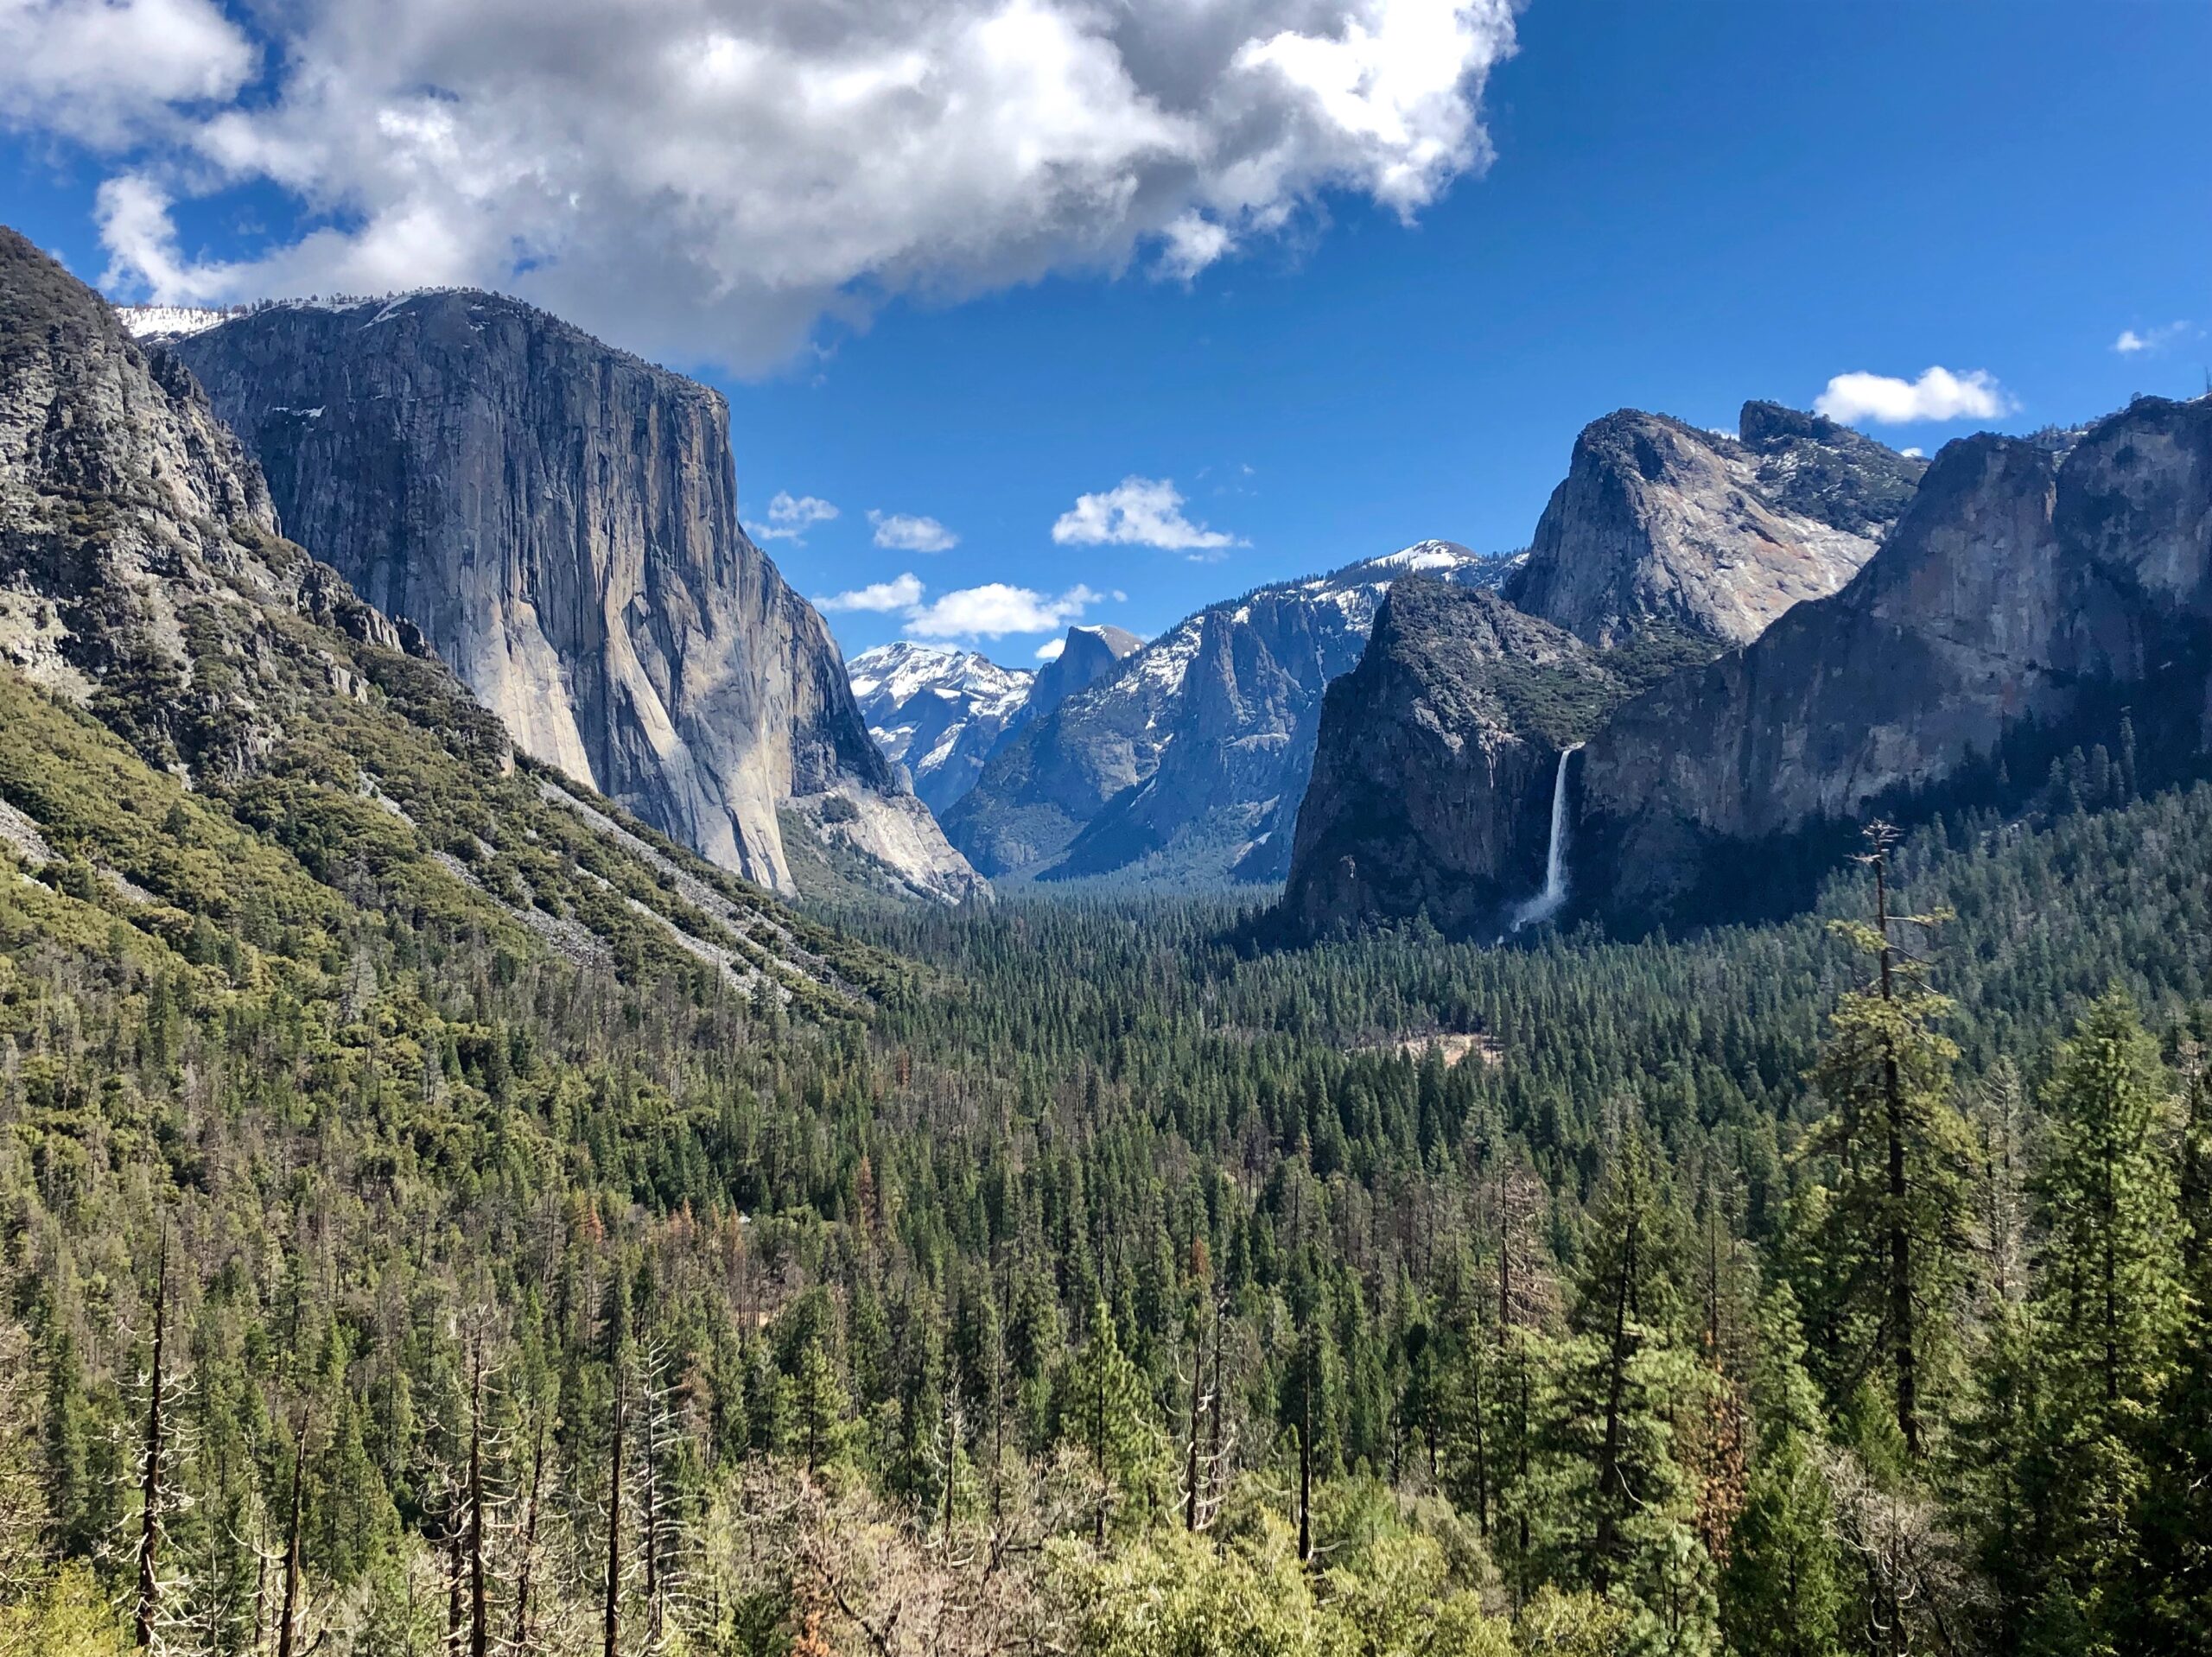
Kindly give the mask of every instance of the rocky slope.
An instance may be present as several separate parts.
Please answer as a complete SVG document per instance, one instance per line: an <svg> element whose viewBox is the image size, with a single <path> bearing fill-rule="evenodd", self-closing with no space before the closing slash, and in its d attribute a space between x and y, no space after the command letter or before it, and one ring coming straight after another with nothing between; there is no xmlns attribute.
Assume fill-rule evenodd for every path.
<svg viewBox="0 0 2212 1657"><path fill-rule="evenodd" d="M1279 878L1287 856L1288 828L1311 765L1323 689L1357 662L1383 594L1396 577L1415 569L1470 586L1495 585L1509 561L1481 557L1449 543L1430 542L1324 575L1265 587L1189 617L1118 663L1115 670L1023 728L990 759L976 787L946 813L952 841L984 873L1048 880L1096 876L1168 884Z"/></svg>
<svg viewBox="0 0 2212 1657"><path fill-rule="evenodd" d="M725 403L710 390L618 352L518 301L448 290L358 304L269 306L167 340L262 464L285 532L331 562L379 610L410 620L513 733L518 745L728 868L781 892L793 889L787 828L832 843L893 883L944 898L966 897L981 886L868 737L828 629L738 525Z"/></svg>
<svg viewBox="0 0 2212 1657"><path fill-rule="evenodd" d="M546 952L627 975L708 970L787 1002L849 1008L884 966L632 823L576 784L517 763L505 731L434 656L418 632L361 601L339 574L280 536L263 478L176 359L141 350L102 301L12 231L0 230L0 811L9 857L63 898L100 906L159 969L244 976L327 971L353 947L335 940L397 907L426 924L474 930L524 955ZM195 941L211 916L245 940L213 959Z"/></svg>
<svg viewBox="0 0 2212 1657"><path fill-rule="evenodd" d="M850 683L871 735L889 760L906 766L918 797L940 816L974 785L988 759L1010 734L1109 672L1143 642L1135 635L1112 626L1072 626L1056 657L1035 671L1000 667L979 653L904 640L863 651L848 666Z"/></svg>
<svg viewBox="0 0 2212 1657"><path fill-rule="evenodd" d="M1370 919L1424 917L1447 933L1493 935L1539 913L1563 757L1590 737L1613 707L1707 651L1699 638L1660 627L1617 650L1599 650L1565 630L1523 613L1497 594L1414 578L1393 587L1357 666L1327 689L1311 779L1299 809L1281 916L1293 933L1308 936L1350 929Z"/></svg>
<svg viewBox="0 0 2212 1657"><path fill-rule="evenodd" d="M1395 623L1373 670L1353 675L1324 707L1313 777L1300 809L1282 915L1306 932L1427 912L1437 925L1476 932L1509 924L1513 907L1541 886L1560 746L1591 736L1612 707L1672 672L1758 636L1794 606L1835 592L1865 564L1916 490L1923 465L1817 416L1751 402L1733 438L1640 411L1621 410L1584 429L1526 556L1501 588L1516 613L1580 641L1589 661L1535 662L1529 636L1507 617L1421 597L1418 611ZM1516 695L1443 693L1471 673L1475 684L1514 683ZM1423 650L1440 658L1426 674L1414 664Z"/></svg>
<svg viewBox="0 0 2212 1657"><path fill-rule="evenodd" d="M1727 912L1755 873L1825 863L1870 812L1909 817L1949 793L1996 803L2042 780L2053 754L2075 742L2126 742L2145 781L2201 766L2212 727L2212 403L2144 399L2066 442L1980 435L1947 445L1882 551L1836 596L1793 610L1755 642L1629 703L1591 742L1581 771L1578 856L1590 903L1630 924Z"/></svg>
<svg viewBox="0 0 2212 1657"><path fill-rule="evenodd" d="M1447 931L1494 924L1510 902L1541 885L1548 839L1548 793L1561 749L1585 735L1592 713L1613 691L1604 654L1567 632L1521 613L1496 594L1409 579L1393 587L1357 666L1327 689L1311 782L1299 814L1283 912L1297 930L1310 935L1376 915L1425 915ZM1446 837L1432 831L1447 822L1465 830Z"/></svg>
<svg viewBox="0 0 2212 1657"><path fill-rule="evenodd" d="M1720 647L1749 642L1793 605L1836 591L1867 561L1912 496L1925 465L1820 417L1755 401L1744 405L1736 439L1664 416L1624 409L1592 423L1576 439L1567 477L1554 492L1538 524L1527 561L1504 588L1513 604L1600 647L1612 646L1655 618L1713 638Z"/></svg>

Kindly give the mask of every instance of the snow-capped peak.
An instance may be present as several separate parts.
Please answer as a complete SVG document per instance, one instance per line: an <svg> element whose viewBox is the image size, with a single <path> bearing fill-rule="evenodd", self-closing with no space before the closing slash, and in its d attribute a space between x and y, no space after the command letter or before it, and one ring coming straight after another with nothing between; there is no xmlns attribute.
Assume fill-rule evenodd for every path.
<svg viewBox="0 0 2212 1657"><path fill-rule="evenodd" d="M848 665L848 675L855 696L874 724L879 713L899 709L923 694L933 694L969 702L976 711L989 714L1010 712L1027 695L1033 675L1026 670L1004 668L979 654L942 644L902 640L864 651Z"/></svg>
<svg viewBox="0 0 2212 1657"><path fill-rule="evenodd" d="M214 327L241 313L225 309L156 305L117 307L117 314L128 332L136 338L147 339L194 334Z"/></svg>
<svg viewBox="0 0 2212 1657"><path fill-rule="evenodd" d="M1457 568L1479 561L1478 556L1463 545L1431 538L1370 561L1371 564L1402 570L1429 571Z"/></svg>

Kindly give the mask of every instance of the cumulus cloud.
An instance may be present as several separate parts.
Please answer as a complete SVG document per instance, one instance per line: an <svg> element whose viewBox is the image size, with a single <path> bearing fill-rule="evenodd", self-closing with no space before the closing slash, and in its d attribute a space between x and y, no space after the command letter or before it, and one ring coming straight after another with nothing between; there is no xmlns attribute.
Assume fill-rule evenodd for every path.
<svg viewBox="0 0 2212 1657"><path fill-rule="evenodd" d="M2016 404L1989 372L1977 370L1958 374L1941 366L1930 366L1915 381L1859 371L1834 377L1815 404L1815 412L1845 424L1868 422L1888 424L1995 418L2012 411Z"/></svg>
<svg viewBox="0 0 2212 1657"><path fill-rule="evenodd" d="M1057 543L1078 545L1135 544L1181 551L1195 556L1219 556L1224 549L1244 543L1232 535L1192 524L1184 514L1185 498L1169 479L1154 479L1131 475L1110 490L1080 495L1073 507L1056 520L1052 535Z"/></svg>
<svg viewBox="0 0 2212 1657"><path fill-rule="evenodd" d="M1038 647L1034 653L1034 658L1041 663L1048 663L1058 659L1065 651L1067 640L1063 637L1051 639Z"/></svg>
<svg viewBox="0 0 2212 1657"><path fill-rule="evenodd" d="M811 496L794 498L787 492L779 492L771 499L766 524L754 529L758 539L786 540L803 545L805 531L819 524L836 519L840 511L830 503Z"/></svg>
<svg viewBox="0 0 2212 1657"><path fill-rule="evenodd" d="M0 5L0 124L43 130L104 149L119 149L235 100L256 73L259 50L213 0L7 0Z"/></svg>
<svg viewBox="0 0 2212 1657"><path fill-rule="evenodd" d="M958 536L932 517L888 513L871 510L868 517L874 528L874 543L880 548L937 554L951 549L958 543Z"/></svg>
<svg viewBox="0 0 2212 1657"><path fill-rule="evenodd" d="M2111 347L2115 352L2124 355L2160 352L2190 334L2190 325L2185 321L2177 321L2148 329L2139 333L2133 328L2123 330Z"/></svg>
<svg viewBox="0 0 2212 1657"><path fill-rule="evenodd" d="M1284 228L1332 192L1355 193L1408 219L1491 156L1480 108L1488 74L1514 49L1514 0L1208 0L1207 4L1102 5L1089 0L310 0L249 10L258 37L245 36L215 0L4 0L0 4L0 121L94 145L145 203L270 185L300 205L303 227L251 257L215 264L175 257L175 237L120 215L107 219L110 254L132 297L210 300L467 283L508 289L649 354L759 371L786 360L828 316L856 325L893 295L955 299L1059 271L1118 272L1136 265L1185 278Z"/></svg>
<svg viewBox="0 0 2212 1657"><path fill-rule="evenodd" d="M925 591L923 583L909 571L886 581L814 600L817 608L828 613L856 612L886 613L909 610L918 606Z"/></svg>
<svg viewBox="0 0 2212 1657"><path fill-rule="evenodd" d="M1087 606L1099 601L1103 595L1080 584L1053 598L1031 589L999 581L943 594L927 605L918 605L906 612L907 630L919 638L997 638L1012 633L1029 633L1056 631L1079 617Z"/></svg>

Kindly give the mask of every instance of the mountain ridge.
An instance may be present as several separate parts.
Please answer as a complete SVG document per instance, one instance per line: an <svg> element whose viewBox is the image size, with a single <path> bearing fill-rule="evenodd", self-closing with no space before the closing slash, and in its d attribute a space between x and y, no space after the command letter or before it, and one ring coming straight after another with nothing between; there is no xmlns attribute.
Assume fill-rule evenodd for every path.
<svg viewBox="0 0 2212 1657"><path fill-rule="evenodd" d="M1430 540L1319 575L1265 584L1198 610L1124 658L1116 670L1002 744L975 787L947 812L947 835L981 870L1020 879L1115 879L1201 885L1276 879L1287 855L1287 828L1305 783L1323 686L1355 663L1383 589L1406 569L1425 568L1471 583L1495 583L1512 561Z"/></svg>
<svg viewBox="0 0 2212 1657"><path fill-rule="evenodd" d="M1673 673L1758 637L1805 601L1835 593L1861 570L1919 487L1923 465L1821 417L1757 401L1745 403L1734 437L1641 410L1621 409L1586 425L1573 445L1567 474L1548 498L1527 554L1500 587L1500 605L1580 642L1591 657L1527 661L1529 635L1509 618L1415 597L1415 614L1389 630L1374 672L1350 675L1321 706L1312 782L1299 806L1281 917L1306 934L1427 913L1435 924L1469 933L1503 927L1514 905L1541 886L1553 799L1567 785L1560 756L1566 746L1594 738L1611 709ZM1500 679L1519 680L1513 696L1458 695L1447 688ZM1440 658L1424 670L1413 660L1426 650Z"/></svg>
<svg viewBox="0 0 2212 1657"><path fill-rule="evenodd" d="M737 523L726 401L716 392L606 345L534 306L471 289L435 289L381 301L267 304L161 342L194 373L263 465L282 523L324 555L383 611L410 618L531 752L607 794L722 867L786 893L796 888L783 838L789 828L855 854L906 890L953 901L985 890L869 738L827 627Z"/></svg>

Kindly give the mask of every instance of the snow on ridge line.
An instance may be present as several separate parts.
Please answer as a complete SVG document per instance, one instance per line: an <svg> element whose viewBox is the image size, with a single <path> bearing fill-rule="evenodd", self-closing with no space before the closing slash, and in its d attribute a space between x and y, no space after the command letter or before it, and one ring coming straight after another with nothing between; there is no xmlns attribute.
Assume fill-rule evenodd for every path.
<svg viewBox="0 0 2212 1657"><path fill-rule="evenodd" d="M116 314L128 333L138 339L187 335L205 331L245 312L242 310L161 305L116 306Z"/></svg>

